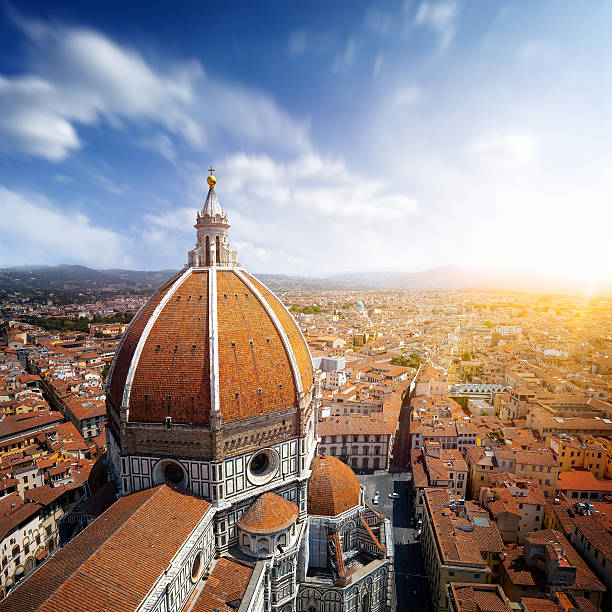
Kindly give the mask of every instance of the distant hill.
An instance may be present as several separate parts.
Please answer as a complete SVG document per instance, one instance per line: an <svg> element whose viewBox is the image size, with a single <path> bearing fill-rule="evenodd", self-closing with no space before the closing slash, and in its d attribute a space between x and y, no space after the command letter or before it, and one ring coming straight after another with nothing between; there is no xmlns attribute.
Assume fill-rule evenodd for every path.
<svg viewBox="0 0 612 612"><path fill-rule="evenodd" d="M456 290L467 289L534 290L559 291L583 290L585 284L561 275L555 277L529 269L472 269L456 266L444 266L412 273L392 272L349 273L335 276L330 279L339 282L384 289ZM612 288L610 281L599 284L598 289L608 291Z"/></svg>
<svg viewBox="0 0 612 612"><path fill-rule="evenodd" d="M109 270L98 270L79 265L62 265L50 266L37 265L0 269L0 289L8 290L29 289L47 290L56 289L73 289L80 290L90 288L151 286L158 287L176 272L172 270L153 271Z"/></svg>
<svg viewBox="0 0 612 612"><path fill-rule="evenodd" d="M347 289L382 289L451 290L474 289L567 291L584 289L584 285L563 277L551 278L527 269L503 270L470 269L457 266L445 266L417 272L367 272L336 275L329 278L319 278L272 274L257 274L259 278L275 292L313 291ZM177 271L169 269L156 271L141 271L118 269L98 270L79 265L44 266L40 265L0 269L0 290L41 290L70 289L75 290L129 287L152 290L160 286ZM609 282L597 289L611 291L612 286Z"/></svg>

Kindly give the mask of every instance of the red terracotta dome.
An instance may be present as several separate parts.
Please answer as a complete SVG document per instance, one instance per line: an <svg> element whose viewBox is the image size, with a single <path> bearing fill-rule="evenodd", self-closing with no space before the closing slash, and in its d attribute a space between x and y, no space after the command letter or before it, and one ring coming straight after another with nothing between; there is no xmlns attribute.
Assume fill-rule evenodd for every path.
<svg viewBox="0 0 612 612"><path fill-rule="evenodd" d="M308 482L308 514L323 516L336 516L360 504L360 487L358 479L350 467L336 458L325 454L313 458L311 465L312 472Z"/></svg>
<svg viewBox="0 0 612 612"><path fill-rule="evenodd" d="M298 509L297 505L272 492L267 492L262 495L251 505L247 511L236 523L240 529L249 533L256 534L273 534L288 528L296 521L298 514Z"/></svg>
<svg viewBox="0 0 612 612"><path fill-rule="evenodd" d="M208 425L212 411L218 410L224 424L297 406L300 395L307 393L313 383L313 370L308 348L293 318L274 294L256 279L238 267L191 267L186 268L164 285L134 318L119 347L109 377L108 400L117 415L123 406L128 422L164 423L169 416L172 423Z"/></svg>

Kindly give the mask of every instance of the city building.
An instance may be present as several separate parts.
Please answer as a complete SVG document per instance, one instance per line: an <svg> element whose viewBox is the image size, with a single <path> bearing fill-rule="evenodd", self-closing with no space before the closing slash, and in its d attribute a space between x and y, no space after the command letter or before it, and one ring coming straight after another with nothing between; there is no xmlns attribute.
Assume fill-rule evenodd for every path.
<svg viewBox="0 0 612 612"><path fill-rule="evenodd" d="M441 611L449 610L449 600L446 588L450 582L486 584L494 581L499 575L499 555L503 550L503 543L497 527L488 519L488 513L477 506L453 496L447 489L428 489L424 491L423 550L429 589L434 610Z"/></svg>
<svg viewBox="0 0 612 612"><path fill-rule="evenodd" d="M194 609L207 610L212 597L220 597L223 609L275 612L360 609L381 612L394 608L393 542L389 520L369 508L354 471L335 457L317 453L318 406L312 361L301 330L275 294L239 266L228 242L229 221L217 198L212 174L204 207L196 216L197 243L188 255L188 265L164 284L135 316L118 347L110 369L107 388L107 464L120 499L0 602L0 610L70 608L85 600L91 609L146 609L156 612L181 612L190 601Z"/></svg>

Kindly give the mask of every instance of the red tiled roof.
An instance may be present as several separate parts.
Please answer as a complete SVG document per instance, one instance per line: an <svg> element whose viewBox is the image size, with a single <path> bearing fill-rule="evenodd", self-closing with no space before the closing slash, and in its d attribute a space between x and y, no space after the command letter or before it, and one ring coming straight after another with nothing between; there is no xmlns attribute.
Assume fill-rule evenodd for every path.
<svg viewBox="0 0 612 612"><path fill-rule="evenodd" d="M252 282L268 303L281 324L288 337L297 363L299 372L302 379L302 386L305 393L313 384L313 375L312 362L310 357L309 350L295 321L288 311L273 292L272 292L257 279L248 274L244 275Z"/></svg>
<svg viewBox="0 0 612 612"><path fill-rule="evenodd" d="M599 491L612 492L612 480L598 480L590 471L582 470L570 470L572 471L560 472L558 478L558 486L560 490L570 490Z"/></svg>
<svg viewBox="0 0 612 612"><path fill-rule="evenodd" d="M215 609L219 612L235 612L244 595L253 572L252 568L246 566L232 559L226 558L220 558L216 563L211 574L202 590L193 604L191 612L211 612Z"/></svg>
<svg viewBox="0 0 612 612"><path fill-rule="evenodd" d="M360 500L360 487L358 479L350 467L334 457L325 454L314 457L311 466L312 472L308 484L308 513L313 515L330 516L336 516L358 505Z"/></svg>
<svg viewBox="0 0 612 612"><path fill-rule="evenodd" d="M109 387L109 398L117 411L119 410L122 402L124 385L126 380L131 362L139 340L149 319L154 311L174 282L178 278L178 274L167 281L140 311L132 321L122 340L113 366L111 383Z"/></svg>
<svg viewBox="0 0 612 612"><path fill-rule="evenodd" d="M19 610L43 610L47 612L89 612L93 610L129 611L136 609L210 506L208 502L179 489L165 485L160 486L120 498L117 502L63 548L59 550L27 580L23 582L0 603L0 612Z"/></svg>
<svg viewBox="0 0 612 612"><path fill-rule="evenodd" d="M219 382L219 399L223 422L230 422L298 406L298 394L290 359L276 324L266 307L274 313L288 339L304 392L313 385L313 372L308 349L294 320L277 298L259 282L245 274L245 278L261 293L261 300L235 270L215 270L217 289L217 307ZM211 404L209 327L209 270L195 269L184 279L159 313L144 343L134 374L129 397L129 420L137 422L163 422L170 415L174 423L191 423L205 425L209 423ZM167 283L132 322L119 349L113 368L108 398L116 410L120 407L129 369L145 326L170 288Z"/></svg>
<svg viewBox="0 0 612 612"><path fill-rule="evenodd" d="M267 534L274 533L286 529L294 523L298 515L298 509L297 505L272 492L268 492L263 494L253 503L242 517L236 522L239 528L250 533L260 533Z"/></svg>

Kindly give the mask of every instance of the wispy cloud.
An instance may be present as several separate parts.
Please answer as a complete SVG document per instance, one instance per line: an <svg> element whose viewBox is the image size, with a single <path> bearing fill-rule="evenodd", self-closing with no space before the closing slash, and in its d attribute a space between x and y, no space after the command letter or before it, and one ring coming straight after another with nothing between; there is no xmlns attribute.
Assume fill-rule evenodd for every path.
<svg viewBox="0 0 612 612"><path fill-rule="evenodd" d="M517 52L517 56L521 61L541 63L548 63L557 59L560 57L559 49L554 45L550 43L542 41L531 41L522 45Z"/></svg>
<svg viewBox="0 0 612 612"><path fill-rule="evenodd" d="M411 85L400 89L393 95L392 102L393 106L400 107L407 106L411 106L423 103L427 99L423 89L415 85Z"/></svg>
<svg viewBox="0 0 612 612"><path fill-rule="evenodd" d="M266 155L255 155L237 154L223 161L224 172L227 176L224 185L231 195L231 201L244 202L246 211L257 201L282 208L298 210L314 218L322 218L351 223L382 223L405 218L419 211L417 200L407 195L390 192L381 181L357 175L349 170L342 160L328 159L316 154L303 155L288 162L279 162ZM267 187L274 183L273 192Z"/></svg>
<svg viewBox="0 0 612 612"><path fill-rule="evenodd" d="M0 149L24 153L58 162L83 146L79 125L94 125L106 120L114 129L125 129L127 121L139 126L153 125L162 128L166 134L149 141L152 148L168 158L172 155L172 138L180 138L193 148L200 148L219 132L234 134L257 143L299 150L309 147L307 126L296 122L280 109L270 97L257 91L205 76L202 66L196 61L167 62L159 58L146 58L137 50L118 45L102 34L93 30L25 19L18 16L14 20L25 36L29 46L29 71L25 74L0 77ZM201 102L204 98L210 102L204 108Z"/></svg>
<svg viewBox="0 0 612 612"><path fill-rule="evenodd" d="M534 159L536 152L536 145L535 140L530 134L523 132L493 132L485 134L468 146L468 152L476 156L487 165L508 167L528 164Z"/></svg>
<svg viewBox="0 0 612 612"><path fill-rule="evenodd" d="M347 42L343 50L334 57L332 65L332 71L335 73L342 73L348 71L354 62L356 53L356 45L354 40L351 37Z"/></svg>
<svg viewBox="0 0 612 612"><path fill-rule="evenodd" d="M59 173L54 176L54 180L57 182L62 183L69 183L73 181L73 177L63 174Z"/></svg>
<svg viewBox="0 0 612 612"><path fill-rule="evenodd" d="M125 254L126 242L119 233L96 225L85 215L77 211L61 209L40 195L19 193L0 185L0 216L4 219L10 219L10 223L0 224L0 242L4 246L0 252L0 265L7 266L22 263L70 262L75 261L97 267L110 266L126 266L133 265L134 261ZM21 256L27 258L19 261Z"/></svg>
<svg viewBox="0 0 612 612"><path fill-rule="evenodd" d="M150 150L157 153L170 161L175 161L176 157L176 150L173 142L168 135L160 132L161 133L154 134L150 136L145 136L138 140L138 143L142 148Z"/></svg>
<svg viewBox="0 0 612 612"><path fill-rule="evenodd" d="M336 36L332 31L299 30L295 30L289 33L288 44L289 56L299 56L307 54L320 55L331 53L337 45Z"/></svg>
<svg viewBox="0 0 612 612"><path fill-rule="evenodd" d="M393 32L394 17L391 13L384 11L377 7L373 6L368 9L365 16L364 23L365 28L381 37L386 38Z"/></svg>
<svg viewBox="0 0 612 612"><path fill-rule="evenodd" d="M456 29L456 22L460 9L458 2L451 0L430 1L422 1L416 12L414 23L418 26L422 26L428 28L437 34L441 51L447 50L455 35Z"/></svg>
<svg viewBox="0 0 612 612"><path fill-rule="evenodd" d="M383 55L382 53L378 53L375 58L373 66L373 76L376 77L381 73L384 61Z"/></svg>

